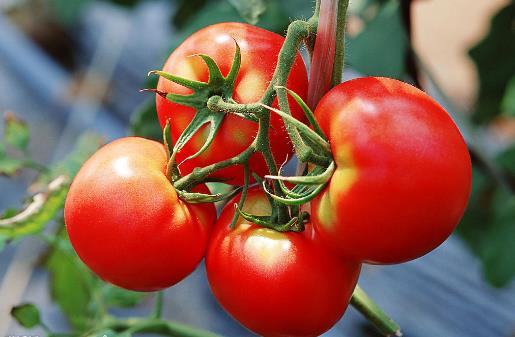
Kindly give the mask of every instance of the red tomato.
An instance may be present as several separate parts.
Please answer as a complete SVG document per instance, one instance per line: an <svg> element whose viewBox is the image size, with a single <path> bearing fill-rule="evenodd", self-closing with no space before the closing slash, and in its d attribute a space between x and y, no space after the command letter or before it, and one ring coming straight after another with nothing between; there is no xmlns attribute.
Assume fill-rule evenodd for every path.
<svg viewBox="0 0 515 337"><path fill-rule="evenodd" d="M73 247L84 263L103 279L123 288L140 291L154 291L168 287L178 282L192 272L204 255L211 228L216 216L213 204L190 205L181 201L165 175L166 155L163 145L154 141L132 137L117 140L101 148L83 165L73 182L67 197L64 211L66 227ZM207 193L207 188L203 185L199 191Z"/></svg>
<svg viewBox="0 0 515 337"><path fill-rule="evenodd" d="M316 108L315 116L329 140L337 168L327 187L312 203L312 220L316 229L330 246L343 255L371 263L386 264L403 262L422 256L440 245L451 233L461 218L467 203L471 188L471 164L466 145L458 129L444 109L425 93L408 84L393 79L369 77L352 80L339 85L327 93Z"/></svg>
<svg viewBox="0 0 515 337"><path fill-rule="evenodd" d="M206 256L206 265L208 278L211 289L218 301L233 317L250 330L267 337L280 336L317 336L329 329L339 320L347 307L358 277L360 269L359 263L341 260L318 241L312 226L308 224L305 231L301 233L288 232L282 233L250 223L240 218L235 228L231 230L229 226L235 210L233 204L238 200L233 200L224 208L213 232ZM270 215L270 206L264 193L256 188L249 191L244 208L249 212L259 215Z"/></svg>
<svg viewBox="0 0 515 337"><path fill-rule="evenodd" d="M204 28L188 37L169 57L164 66L163 71L189 79L206 82L209 77L207 68L200 57L190 57L194 54L206 54L215 60L224 76L228 73L233 61L236 40L241 49L241 67L236 82L233 98L237 103L251 103L259 101L266 89L273 75L279 51L284 40L281 36L263 29L243 23L221 23ZM233 157L247 148L257 135L258 124L234 115L227 114L213 142L203 154L180 165L181 174L186 174L196 167L204 166ZM167 119L171 118L171 130L173 139L178 139L193 117L195 112L193 108L173 103L157 95L156 100L158 116L162 127L166 124ZM272 115L269 136L273 153L277 163L281 163L292 154L293 150L282 121L277 115ZM305 99L307 92L307 76L305 66L299 53L298 54L287 83L288 87ZM207 135L207 130L205 126L190 141L177 157L179 162L198 151L204 143ZM228 183L240 185L243 181L243 167L233 166L217 172L214 177L228 179ZM189 94L191 90L160 77L157 89L166 93ZM256 154L250 160L250 169L261 176L269 173L261 154ZM304 115L298 105L291 101L292 114L298 119L305 120Z"/></svg>

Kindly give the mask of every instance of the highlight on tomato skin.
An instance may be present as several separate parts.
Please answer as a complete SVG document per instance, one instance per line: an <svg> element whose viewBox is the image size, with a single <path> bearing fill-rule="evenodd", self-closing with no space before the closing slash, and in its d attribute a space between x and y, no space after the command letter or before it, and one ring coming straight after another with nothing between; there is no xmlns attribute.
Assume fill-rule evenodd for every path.
<svg viewBox="0 0 515 337"><path fill-rule="evenodd" d="M305 231L300 233L290 232L282 233L250 223L240 217L234 229L229 228L235 209L233 204L238 201L238 197L226 204L215 226L206 256L206 268L210 287L215 297L226 311L244 326L257 334L265 336L317 336L328 330L341 318L347 307L359 275L360 263L351 260L344 261L328 250L319 240L311 225L307 223ZM259 215L269 215L271 208L263 191L255 188L249 191L244 208L248 212Z"/></svg>
<svg viewBox="0 0 515 337"><path fill-rule="evenodd" d="M164 64L163 71L192 80L207 82L209 78L209 72L201 58L191 55L204 54L214 59L224 76L228 74L234 59L235 41L239 44L241 55L241 64L233 92L233 99L239 103L254 103L260 101L274 73L278 55L284 41L282 36L264 29L247 24L235 22L227 22L208 26L192 34L177 48L172 53ZM235 156L247 148L256 137L258 126L256 122L244 119L236 115L226 114L215 138L206 151L197 157L181 163L184 159L198 151L205 142L207 135L207 127L203 127L176 156L182 175L190 173L195 167L203 167ZM172 139L178 139L196 114L194 108L174 103L156 94L157 113L162 128L170 118ZM293 155L293 147L280 117L272 114L269 138L272 152L277 163L281 163ZM287 82L287 86L306 100L308 83L307 72L300 53L298 52ZM211 176L224 179L228 184L239 185L243 183L243 167L239 165L226 168ZM159 91L184 95L192 92L192 90L160 77L157 87ZM261 176L268 173L266 164L260 153L250 158L250 170ZM305 117L300 107L291 100L292 116L304 122ZM273 106L278 107L275 100Z"/></svg>
<svg viewBox="0 0 515 337"><path fill-rule="evenodd" d="M444 109L425 93L408 84L393 79L372 77L354 79L340 84L327 93L316 108L315 117L328 138L337 168L327 187L312 201L311 218L317 231L328 245L342 256L356 258L368 263L383 264L402 263L419 257L438 247L453 231L464 213L471 190L471 162L467 147L457 127Z"/></svg>
<svg viewBox="0 0 515 337"><path fill-rule="evenodd" d="M153 291L166 288L180 281L193 271L204 255L212 225L215 221L216 215L213 204L187 204L179 199L175 190L165 175L167 157L163 145L157 142L137 137L129 137L119 139L104 146L85 162L72 183L66 200L64 213L67 232L73 247L83 262L94 272L104 280L123 288L139 291ZM207 187L200 185L198 192L208 193Z"/></svg>

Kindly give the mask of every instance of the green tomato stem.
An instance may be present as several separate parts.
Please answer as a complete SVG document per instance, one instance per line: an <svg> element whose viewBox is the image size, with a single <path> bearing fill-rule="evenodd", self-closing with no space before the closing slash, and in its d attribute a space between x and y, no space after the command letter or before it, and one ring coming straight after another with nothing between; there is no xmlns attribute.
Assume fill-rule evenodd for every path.
<svg viewBox="0 0 515 337"><path fill-rule="evenodd" d="M343 71L344 67L345 45L345 31L346 17L349 1L350 0L338 0L337 19L335 50L333 69L332 73L331 82L331 87L335 86L342 82Z"/></svg>
<svg viewBox="0 0 515 337"><path fill-rule="evenodd" d="M239 165L246 163L252 154L255 153L256 149L255 140L250 146L238 155L229 159L206 166L200 168L196 168L189 174L176 180L174 184L174 187L179 190L186 190L193 187L197 184L201 183L211 174L217 171L230 166L235 165Z"/></svg>
<svg viewBox="0 0 515 337"><path fill-rule="evenodd" d="M320 4L321 0L316 0L316 3L314 12L312 16L308 20L309 25L312 27L318 27L318 23L320 12ZM305 44L311 60L311 57L312 59L315 42L316 36L315 32L312 32L305 40Z"/></svg>
<svg viewBox="0 0 515 337"><path fill-rule="evenodd" d="M155 304L154 311L152 314L152 317L156 319L158 319L160 318L162 314L163 302L164 292L162 291L158 291L156 294Z"/></svg>
<svg viewBox="0 0 515 337"><path fill-rule="evenodd" d="M382 335L387 336L402 336L399 325L389 317L387 315L357 284L351 299L351 305L367 318Z"/></svg>

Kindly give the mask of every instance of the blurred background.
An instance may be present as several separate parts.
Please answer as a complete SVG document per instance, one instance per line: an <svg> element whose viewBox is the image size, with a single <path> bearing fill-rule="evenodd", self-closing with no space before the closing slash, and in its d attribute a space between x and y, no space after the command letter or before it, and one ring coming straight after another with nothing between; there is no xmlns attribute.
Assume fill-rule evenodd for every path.
<svg viewBox="0 0 515 337"><path fill-rule="evenodd" d="M249 2L260 9L249 14L238 0L0 0L0 111L5 119L0 129L0 281L0 336L45 335L45 329L37 324L18 324L10 315L12 307L25 303L36 304L41 320L53 331L86 331L88 319L95 316L94 293L103 296L112 313L123 316L147 314L153 306L154 296L123 291L104 284L88 273L74 255L56 243L61 239L63 193L50 195L53 201L34 217L7 227L1 219L16 213L57 174L73 175L83 160L105 141L131 134L160 138L152 95L138 90L156 85L146 75L149 70L159 69L170 52L188 35L206 25L224 21L248 21L282 34L292 19L310 17L314 4L308 0L257 0ZM474 162L473 191L469 207L455 235L435 251L415 261L397 266L365 266L359 283L401 326L406 336L472 337L515 336L515 72L515 0L353 0L347 27L345 79L365 75L388 76L410 81L424 89L445 106L464 134ZM226 336L253 336L222 311L210 293L202 264L189 278L166 291L164 317L210 330ZM376 336L375 332L357 312L350 308L340 323L323 336Z"/></svg>

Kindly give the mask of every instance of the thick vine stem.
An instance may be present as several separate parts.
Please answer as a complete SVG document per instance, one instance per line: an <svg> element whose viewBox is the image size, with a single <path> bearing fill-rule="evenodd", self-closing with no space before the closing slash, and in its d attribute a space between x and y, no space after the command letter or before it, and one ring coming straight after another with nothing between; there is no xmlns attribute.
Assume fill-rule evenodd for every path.
<svg viewBox="0 0 515 337"><path fill-rule="evenodd" d="M313 15L308 20L308 22L311 27L318 27L318 23L320 12L320 1L322 0L316 0L315 5L315 7ZM313 55L313 51L315 43L316 34L313 31L305 40L305 44L311 60Z"/></svg>
<svg viewBox="0 0 515 337"><path fill-rule="evenodd" d="M346 16L347 10L349 4L349 0L338 0L338 11L336 33L335 49L334 62L331 80L331 87L334 87L342 82L343 71L344 65L345 43L344 39L345 35Z"/></svg>
<svg viewBox="0 0 515 337"><path fill-rule="evenodd" d="M351 299L351 305L369 320L382 335L387 336L402 336L402 333L398 324L389 317L387 315L361 288L359 285L357 285Z"/></svg>
<svg viewBox="0 0 515 337"><path fill-rule="evenodd" d="M271 81L260 103L267 105L271 105L272 102L276 95L275 86L285 86L296 57L300 44L316 32L316 20L309 21L295 20L288 27L286 38L280 51L276 68Z"/></svg>

